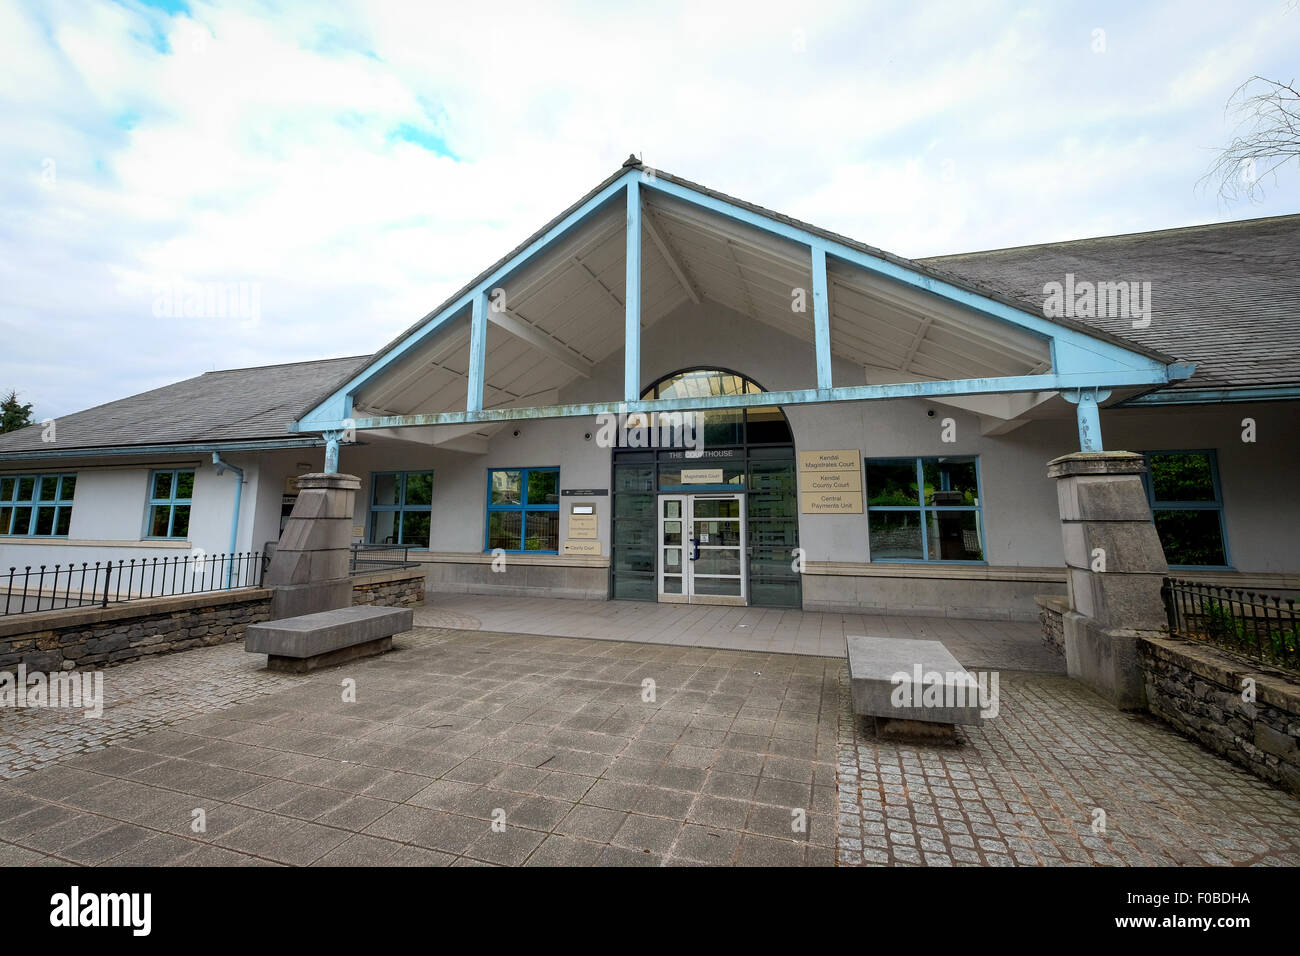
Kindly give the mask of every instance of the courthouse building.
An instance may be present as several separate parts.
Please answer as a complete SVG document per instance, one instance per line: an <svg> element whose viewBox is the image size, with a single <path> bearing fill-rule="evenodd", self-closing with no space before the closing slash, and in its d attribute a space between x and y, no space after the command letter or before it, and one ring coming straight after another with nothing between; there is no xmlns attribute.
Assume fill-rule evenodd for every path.
<svg viewBox="0 0 1300 956"><path fill-rule="evenodd" d="M58 419L50 442L40 424L0 437L0 573L45 565L264 550L277 539L299 474L335 469L361 478L352 531L356 543L400 549L426 569L429 591L858 610L998 618L1033 618L1036 595L1065 592L1060 513L1047 461L1073 451L1127 450L1147 455L1149 500L1168 562L1178 576L1286 593L1300 588L1300 502L1294 479L1300 436L1300 215L913 260L905 259L631 161L375 354L210 373Z"/></svg>

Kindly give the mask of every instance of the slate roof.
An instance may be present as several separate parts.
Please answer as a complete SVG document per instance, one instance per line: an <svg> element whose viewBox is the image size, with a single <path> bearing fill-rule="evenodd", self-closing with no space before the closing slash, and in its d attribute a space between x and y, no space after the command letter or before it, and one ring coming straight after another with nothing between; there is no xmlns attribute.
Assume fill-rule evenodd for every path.
<svg viewBox="0 0 1300 956"><path fill-rule="evenodd" d="M1213 389L1300 384L1300 215L1283 216L930 258L921 261L972 282L994 287L1042 315L1045 282L1064 282L1068 272L1078 281L1151 281L1151 326L1137 330L1127 318L1078 318L1080 322L1197 365L1195 374L1172 389Z"/></svg>
<svg viewBox="0 0 1300 956"><path fill-rule="evenodd" d="M42 426L36 425L0 436L0 460L8 452L62 450L81 448L227 442L294 438L286 431L305 395L314 392L324 382L338 382L359 367L369 356L350 357L212 372L56 419L56 444L41 443Z"/></svg>

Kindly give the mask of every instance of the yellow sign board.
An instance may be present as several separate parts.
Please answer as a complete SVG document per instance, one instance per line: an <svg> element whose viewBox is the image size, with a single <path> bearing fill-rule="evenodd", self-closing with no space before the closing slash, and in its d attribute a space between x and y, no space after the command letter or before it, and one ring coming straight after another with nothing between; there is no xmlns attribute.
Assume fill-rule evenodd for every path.
<svg viewBox="0 0 1300 956"><path fill-rule="evenodd" d="M568 522L568 531L570 538L589 539L598 537L598 521L596 515L570 514Z"/></svg>
<svg viewBox="0 0 1300 956"><path fill-rule="evenodd" d="M800 512L807 514L863 514L863 493L861 453L855 449L841 450L807 450L799 452Z"/></svg>
<svg viewBox="0 0 1300 956"><path fill-rule="evenodd" d="M861 514L863 510L863 499L861 491L840 493L818 492L800 492L800 512L807 514Z"/></svg>
<svg viewBox="0 0 1300 956"><path fill-rule="evenodd" d="M590 555L599 556L601 553L601 543L597 540L565 540L563 547L563 553L567 555Z"/></svg>

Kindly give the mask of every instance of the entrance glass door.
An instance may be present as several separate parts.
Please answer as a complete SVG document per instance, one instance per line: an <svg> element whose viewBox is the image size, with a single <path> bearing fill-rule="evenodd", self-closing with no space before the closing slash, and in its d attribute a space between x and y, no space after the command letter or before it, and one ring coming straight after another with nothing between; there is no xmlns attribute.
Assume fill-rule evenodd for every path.
<svg viewBox="0 0 1300 956"><path fill-rule="evenodd" d="M746 537L744 496L737 494L692 494L659 496L658 601L675 603L743 605L747 603L747 573L744 548Z"/></svg>

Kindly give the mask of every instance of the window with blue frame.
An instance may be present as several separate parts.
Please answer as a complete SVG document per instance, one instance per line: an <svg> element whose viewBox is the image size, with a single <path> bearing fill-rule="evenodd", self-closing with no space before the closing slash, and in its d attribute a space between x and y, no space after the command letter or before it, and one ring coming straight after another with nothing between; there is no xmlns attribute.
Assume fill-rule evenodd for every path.
<svg viewBox="0 0 1300 956"><path fill-rule="evenodd" d="M486 524L486 549L490 551L558 553L559 504L560 490L558 467L540 468L491 469L488 473L488 500Z"/></svg>
<svg viewBox="0 0 1300 956"><path fill-rule="evenodd" d="M66 536L69 530L76 482L76 474L57 474L53 475L22 475L0 476L0 536L36 536L47 537Z"/></svg>
<svg viewBox="0 0 1300 956"><path fill-rule="evenodd" d="M985 561L977 457L866 459L866 486L870 556L872 561L945 562L981 562Z"/></svg>
<svg viewBox="0 0 1300 956"><path fill-rule="evenodd" d="M1147 471L1144 480L1152 510L1153 519L1167 562L1171 567L1198 568L1229 567L1228 551L1223 518L1223 506L1215 452L1211 450L1146 452Z"/></svg>
<svg viewBox="0 0 1300 956"><path fill-rule="evenodd" d="M428 548L430 540L433 471L376 473L372 477L369 542L414 548Z"/></svg>
<svg viewBox="0 0 1300 956"><path fill-rule="evenodd" d="M156 470L150 475L150 494L146 522L146 538L186 538L188 534L195 476L194 469Z"/></svg>

